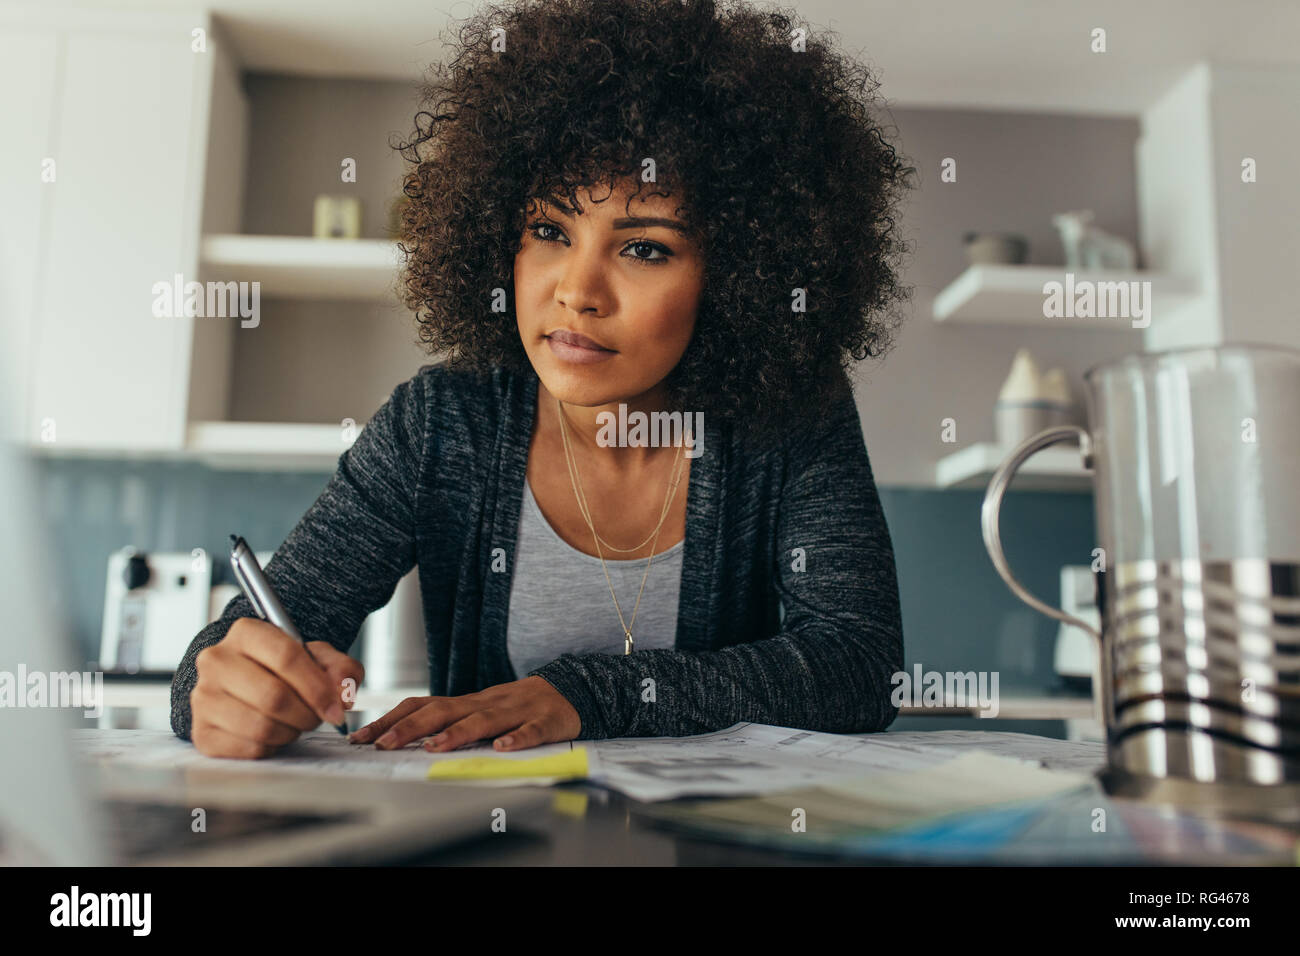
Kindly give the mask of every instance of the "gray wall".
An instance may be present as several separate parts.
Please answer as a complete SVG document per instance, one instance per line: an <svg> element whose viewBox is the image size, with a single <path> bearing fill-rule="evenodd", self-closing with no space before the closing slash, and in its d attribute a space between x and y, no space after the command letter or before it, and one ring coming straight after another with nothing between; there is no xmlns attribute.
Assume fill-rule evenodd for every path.
<svg viewBox="0 0 1300 956"><path fill-rule="evenodd" d="M244 83L250 106L248 173L244 192L243 233L305 236L312 235L312 210L316 194L354 195L362 201L362 238L385 238L389 203L400 194L400 183L407 164L388 144L409 138L418 106L417 90L405 83L352 80L323 80L265 74L245 74ZM341 162L346 156L356 160L357 182L345 183L340 180Z"/></svg>
<svg viewBox="0 0 1300 956"><path fill-rule="evenodd" d="M269 299L262 302L264 320L255 328L240 329L233 336L232 366L238 371L228 405L227 419L237 421L319 423L336 423L348 418L364 423L389 396L394 387L434 360L417 344L415 327L409 313L374 303Z"/></svg>
<svg viewBox="0 0 1300 956"><path fill-rule="evenodd" d="M877 479L881 484L924 485L932 480L934 461L969 443L993 440L993 404L1018 347L1029 347L1044 369L1059 365L1066 370L1077 399L1082 400L1082 373L1094 364L1142 349L1141 331L940 324L932 319L933 298L967 267L961 239L967 231L1016 232L1028 238L1030 264L1063 264L1063 252L1050 218L1055 212L1093 208L1098 226L1137 242L1135 146L1139 131L1136 120L1026 114L899 109L892 112L900 148L919 169L919 187L911 193L904 214L904 235L916 244L905 279L915 287L910 317L898 336L895 350L882 361L858 365L858 403ZM957 442L948 445L940 440L940 422L949 416L957 421ZM947 156L957 160L957 182L940 182L940 162Z"/></svg>
<svg viewBox="0 0 1300 956"><path fill-rule="evenodd" d="M242 82L249 101L248 149L241 230L245 234L311 236L314 199L320 194L356 196L362 203L361 238L387 239L388 214L408 164L389 144L403 141L410 135L418 97L410 84L353 80L316 80L264 74L246 74ZM367 420L397 385L432 359L418 344L411 316L393 297L388 302L263 299L261 324L233 335L232 368L237 371L224 417L235 421L316 423ZM343 158L356 160L356 182L341 181Z"/></svg>

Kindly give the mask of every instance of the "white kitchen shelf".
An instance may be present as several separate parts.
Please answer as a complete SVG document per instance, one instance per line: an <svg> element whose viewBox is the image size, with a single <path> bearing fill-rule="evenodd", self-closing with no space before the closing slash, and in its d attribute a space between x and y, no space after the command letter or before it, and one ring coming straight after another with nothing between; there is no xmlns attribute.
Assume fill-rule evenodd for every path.
<svg viewBox="0 0 1300 956"><path fill-rule="evenodd" d="M1048 447L1030 457L1013 478L1010 490L1065 491L1091 491L1091 474L1083 468L1077 447ZM935 483L937 487L949 489L985 489L994 472L1009 455L1012 449L990 442L969 445L940 460L935 467Z"/></svg>
<svg viewBox="0 0 1300 956"><path fill-rule="evenodd" d="M1152 317L1191 301L1199 293L1195 283L1172 276L1143 271L1091 270L1069 269L1063 266L972 265L936 295L933 304L933 318L939 322L959 323L1032 325L1042 327L1087 328L1112 331L1133 328L1130 320L1115 318L1048 318L1043 315L1044 284L1051 281L1065 283L1066 271L1074 273L1074 281L1111 282L1151 281Z"/></svg>
<svg viewBox="0 0 1300 956"><path fill-rule="evenodd" d="M286 298L325 299L383 299L394 295L402 257L394 241L369 239L320 239L307 237L214 234L203 237L200 248L201 268L205 279L220 281L259 281L261 295Z"/></svg>
<svg viewBox="0 0 1300 956"><path fill-rule="evenodd" d="M313 424L210 421L192 423L188 428L185 457L192 457L214 468L271 470L310 469L333 471L340 455L350 446L343 438L340 424ZM360 434L363 426L357 426L356 433Z"/></svg>
<svg viewBox="0 0 1300 956"><path fill-rule="evenodd" d="M148 461L197 461L214 468L228 470L283 471L296 470L334 472L340 455L350 446L342 438L340 424L321 424L201 421L188 425L185 446L178 449L101 447L68 442L32 445L31 453L48 458L88 458ZM364 426L357 425L356 434L360 434Z"/></svg>

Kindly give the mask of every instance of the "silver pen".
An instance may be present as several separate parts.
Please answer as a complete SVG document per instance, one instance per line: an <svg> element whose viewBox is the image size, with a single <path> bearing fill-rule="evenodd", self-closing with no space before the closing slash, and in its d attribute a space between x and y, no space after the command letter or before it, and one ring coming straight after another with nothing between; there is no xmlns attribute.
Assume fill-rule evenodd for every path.
<svg viewBox="0 0 1300 956"><path fill-rule="evenodd" d="M231 565L243 592L260 618L269 622L291 637L300 641L309 657L316 660L273 590L254 554L241 536L231 534L232 547L231 556ZM346 736L348 732L346 723L334 725L339 733Z"/></svg>

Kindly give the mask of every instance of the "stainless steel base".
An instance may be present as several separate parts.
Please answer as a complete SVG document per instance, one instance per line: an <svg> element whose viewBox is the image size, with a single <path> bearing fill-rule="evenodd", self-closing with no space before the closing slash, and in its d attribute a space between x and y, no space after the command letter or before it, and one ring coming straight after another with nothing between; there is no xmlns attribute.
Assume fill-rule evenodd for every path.
<svg viewBox="0 0 1300 956"><path fill-rule="evenodd" d="M1198 816L1300 825L1300 784L1259 785L1223 782L1201 782L1178 778L1145 776L1109 767L1098 773L1098 778L1107 794L1115 797L1168 806Z"/></svg>

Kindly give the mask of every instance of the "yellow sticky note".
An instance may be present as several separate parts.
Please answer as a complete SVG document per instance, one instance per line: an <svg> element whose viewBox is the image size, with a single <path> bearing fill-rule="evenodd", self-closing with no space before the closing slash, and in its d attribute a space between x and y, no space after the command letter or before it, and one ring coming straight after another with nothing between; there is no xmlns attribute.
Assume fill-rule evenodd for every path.
<svg viewBox="0 0 1300 956"><path fill-rule="evenodd" d="M588 797L586 793L569 790L556 790L551 804L554 811L571 817L582 818L586 816L588 805Z"/></svg>
<svg viewBox="0 0 1300 956"><path fill-rule="evenodd" d="M427 779L495 779L533 776L564 779L585 778L588 772L587 749L579 747L562 754L534 758L474 757L435 761L427 772Z"/></svg>

